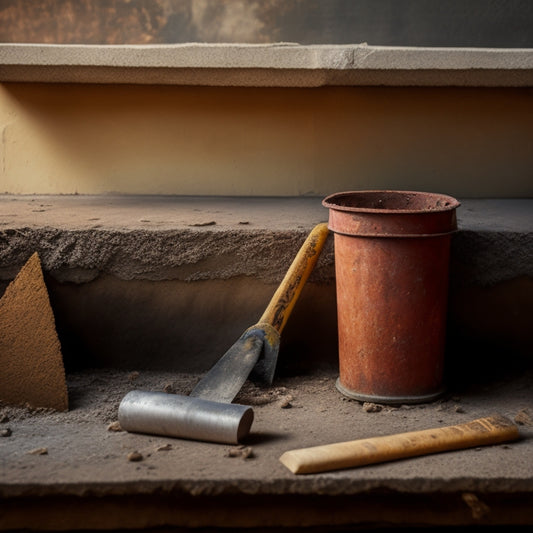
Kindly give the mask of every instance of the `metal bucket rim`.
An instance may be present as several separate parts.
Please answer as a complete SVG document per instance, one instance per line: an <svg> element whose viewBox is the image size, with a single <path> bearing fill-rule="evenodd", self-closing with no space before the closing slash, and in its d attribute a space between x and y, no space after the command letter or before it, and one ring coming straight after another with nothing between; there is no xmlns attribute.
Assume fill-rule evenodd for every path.
<svg viewBox="0 0 533 533"><path fill-rule="evenodd" d="M339 192L329 195L323 199L322 205L327 208L343 212L353 213L357 213L392 214L402 214L411 215L426 214L450 211L454 210L460 206L460 202L455 198L451 196L439 193L431 193L419 191L395 190L359 190L355 191L349 191ZM360 196L361 197L372 195L380 194L384 195L409 196L422 196L441 200L447 202L443 205L436 205L433 207L413 209L362 207L354 206L347 206L332 202L335 199Z"/></svg>

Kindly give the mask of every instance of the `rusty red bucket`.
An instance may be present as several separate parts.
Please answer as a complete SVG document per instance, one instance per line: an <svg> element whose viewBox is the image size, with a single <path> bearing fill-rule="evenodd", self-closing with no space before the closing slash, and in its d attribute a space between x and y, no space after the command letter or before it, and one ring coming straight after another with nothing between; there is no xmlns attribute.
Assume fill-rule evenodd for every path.
<svg viewBox="0 0 533 533"><path fill-rule="evenodd" d="M444 356L451 234L457 229L456 208L461 204L452 197L440 194L408 191L353 191L336 193L325 198L321 204L329 209L329 228L334 234L339 353L339 376L336 387L345 396L362 401L391 404L429 402L439 397L444 391Z"/></svg>

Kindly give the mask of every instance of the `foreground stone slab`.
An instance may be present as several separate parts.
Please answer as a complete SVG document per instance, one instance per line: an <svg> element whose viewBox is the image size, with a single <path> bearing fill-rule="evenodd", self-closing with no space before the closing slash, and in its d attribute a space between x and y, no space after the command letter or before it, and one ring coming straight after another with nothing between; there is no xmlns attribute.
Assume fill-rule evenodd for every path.
<svg viewBox="0 0 533 533"><path fill-rule="evenodd" d="M533 449L533 427L531 403L532 372L505 375L453 387L440 401L413 406L366 404L344 398L335 388L336 371L286 377L276 376L272 387L262 388L247 382L235 402L253 407L255 418L250 435L242 442L242 447L121 431L116 424L119 402L131 390L150 390L187 395L202 374L183 374L165 371L124 371L102 370L67 373L72 406L68 413L37 412L21 408L0 408L0 429L10 428L12 436L1 439L0 466L0 530L103 530L185 527L192 528L254 528L278 530L282 527L311 528L322 531L352 527L393 526L533 525L531 457ZM517 424L521 438L515 442L458 450L324 473L295 476L278 460L286 450L461 424L493 413L502 414Z"/></svg>
<svg viewBox="0 0 533 533"><path fill-rule="evenodd" d="M9 404L51 408L61 411L68 411L68 395L60 343L55 327L55 321L43 275L38 254L34 253L21 270L15 279L7 288L0 302L0 401Z"/></svg>

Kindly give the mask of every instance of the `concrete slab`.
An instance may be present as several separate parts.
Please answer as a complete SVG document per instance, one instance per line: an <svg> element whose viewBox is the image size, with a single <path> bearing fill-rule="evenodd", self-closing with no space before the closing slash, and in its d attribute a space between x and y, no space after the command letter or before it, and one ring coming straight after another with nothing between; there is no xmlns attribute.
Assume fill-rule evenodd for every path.
<svg viewBox="0 0 533 533"><path fill-rule="evenodd" d="M97 367L164 369L185 372L200 372L208 369L241 334L260 317L308 232L317 223L327 221L328 215L319 198L233 198L117 196L4 196L0 196L0 285L7 286L30 255L37 250L41 258L68 368ZM453 235L450 295L449 331L452 354L463 371L494 373L500 367L502 349L508 354L506 365L527 363L531 358L533 307L533 262L532 199L481 200L465 199L458 210L459 232ZM293 374L336 365L337 333L333 239L331 235L288 323L281 342L291 355L280 359L281 370Z"/></svg>
<svg viewBox="0 0 533 533"><path fill-rule="evenodd" d="M303 239L313 226L328 219L328 210L321 205L321 197L194 197L172 196L94 196L72 195L44 196L0 195L0 223L4 244L0 249L0 279L10 279L34 250L39 251L45 269L63 281L87 281L101 274L111 274L123 279L178 280L227 279L243 276L257 277L267 282L277 282L281 279ZM457 211L459 231L454 237L455 257L458 278L468 272L469 282L484 284L533 275L533 199L463 199ZM330 283L334 277L332 243L330 238L313 279Z"/></svg>
<svg viewBox="0 0 533 533"><path fill-rule="evenodd" d="M446 48L369 46L365 43L345 45L300 45L296 43L256 44L221 44L189 43L166 45L59 45L35 44L0 44L0 81L9 82L131 83L225 86L310 87L334 85L448 86L531 86L533 82L533 49L477 48Z"/></svg>
<svg viewBox="0 0 533 533"><path fill-rule="evenodd" d="M74 338L61 337L71 358L67 376L71 412L66 413L2 407L0 421L0 492L2 503L0 529L98 529L158 527L321 527L447 525L531 525L533 481L531 474L532 439L531 306L532 200L463 200L458 212L460 231L455 235L451 319L461 332L474 333L470 344L452 344L449 356L449 388L443 400L422 406L373 407L343 398L335 389L336 369L334 274L332 238L282 337L278 374L273 387L263 390L248 383L237 401L254 405L256 420L247 445L254 454L246 458L226 446L110 431L121 397L132 388L187 394L201 375L261 312L310 228L328 216L318 198L234 198L30 196L0 196L0 272L5 285L35 250L41 255L54 310L60 318L61 331L70 330ZM277 459L289 449L466 422L495 412L520 421L521 440L513 444L446 453L356 469L302 477L291 474ZM526 364L512 365L518 343L524 351ZM139 461L127 460L132 451L142 454Z"/></svg>
<svg viewBox="0 0 533 533"><path fill-rule="evenodd" d="M251 434L243 444L247 451L231 446L116 431L117 409L122 396L131 389L156 390L187 395L201 375L164 372L133 372L97 370L69 374L68 379L72 410L68 413L3 407L0 429L9 428L11 434L0 441L0 495L2 502L0 529L96 529L164 527L349 527L391 526L533 525L533 479L530 466L533 449L532 372L493 380L478 380L452 390L438 402L413 406L384 406L364 404L342 397L334 387L335 373L320 372L307 376L277 377L272 387L263 389L247 382L235 401L254 406L255 419ZM516 421L522 438L517 442L430 455L376 465L296 477L278 461L282 453L290 449L462 423L498 412Z"/></svg>

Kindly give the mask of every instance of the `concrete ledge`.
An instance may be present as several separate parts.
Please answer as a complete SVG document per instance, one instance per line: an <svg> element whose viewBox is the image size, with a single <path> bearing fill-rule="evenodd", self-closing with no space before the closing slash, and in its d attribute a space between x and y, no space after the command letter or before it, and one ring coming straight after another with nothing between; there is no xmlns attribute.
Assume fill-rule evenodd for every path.
<svg viewBox="0 0 533 533"><path fill-rule="evenodd" d="M214 528L300 528L383 527L533 525L533 485L530 463L533 446L533 423L527 415L530 410L531 372L511 381L506 380L469 384L468 388L456 389L440 401L421 406L399 406L368 410L359 402L347 400L334 389L335 373L276 379L273 387L264 390L247 383L236 401L254 406L255 420L251 434L244 444L254 452L248 459L230 455L231 446L107 430L110 423L115 422L119 402L130 389L168 390L187 395L200 376L160 372L127 372L95 371L68 375L72 409L67 413L42 412L19 408L0 408L12 435L3 439L0 466L1 530L106 530L167 527ZM430 455L363 467L295 477L279 461L280 454L291 449L465 423L496 412L520 421L520 441ZM128 462L128 454L136 450L144 460ZM30 452L46 447L45 456ZM288 398L292 408L282 408Z"/></svg>
<svg viewBox="0 0 533 533"><path fill-rule="evenodd" d="M168 45L76 45L0 44L0 82L121 83L226 86L305 87L352 85L524 87L533 85L533 49L431 48L370 46L365 44L343 45L301 45L294 43L280 43L269 45L237 44L206 44L195 43Z"/></svg>
<svg viewBox="0 0 533 533"><path fill-rule="evenodd" d="M254 406L256 421L246 445L253 449L253 458L231 457L229 446L109 431L124 393L132 389L159 390L188 394L199 378L261 313L309 229L329 216L318 198L238 198L91 196L4 196L0 197L0 286L6 284L35 250L41 255L66 362L70 412L64 413L0 406L0 429L8 428L0 457L0 530L69 530L177 527L200 528L315 528L447 526L520 526L533 525L531 461L532 446L531 395L533 200L463 200L458 212L460 231L453 236L450 328L454 334L448 351L447 392L441 400L418 406L395 406L374 410L341 396L334 387L337 374L333 239L331 238L284 331L274 386L263 390L248 382L236 401ZM522 422L519 442L433 455L355 469L296 477L279 463L279 455L290 449L462 423L497 412ZM131 463L127 455L137 450L144 460ZM517 352L525 356L515 367ZM33 451L46 448L44 456Z"/></svg>
<svg viewBox="0 0 533 533"><path fill-rule="evenodd" d="M136 196L36 196L0 195L0 230L3 241L0 251L0 279L11 279L34 251L39 251L45 269L62 281L85 282L105 273L127 280L170 280L192 281L237 278L244 276L257 278L266 283L276 283L280 281L304 237L314 225L328 220L328 211L321 204L321 198L307 198ZM459 231L453 238L456 281L463 283L482 285L492 284L523 276L533 276L533 199L464 199L457 211ZM334 276L331 238L312 279L321 282L332 283Z"/></svg>
<svg viewBox="0 0 533 533"><path fill-rule="evenodd" d="M0 196L0 289L7 286L34 251L41 257L68 367L102 367L171 369L184 372L204 371L220 357L221 347L229 347L242 332L258 320L312 226L328 219L328 211L322 207L320 198L237 198L149 196L4 196ZM507 366L517 357L531 364L533 306L533 199L464 199L458 210L459 231L453 235L450 295L450 345L465 376L482 368L486 374L501 366L501 349L508 353ZM336 365L336 308L333 240L331 235L281 339L292 355L280 363L285 372L307 372ZM306 333L314 331L312 340Z"/></svg>

